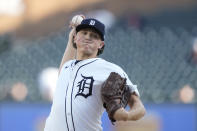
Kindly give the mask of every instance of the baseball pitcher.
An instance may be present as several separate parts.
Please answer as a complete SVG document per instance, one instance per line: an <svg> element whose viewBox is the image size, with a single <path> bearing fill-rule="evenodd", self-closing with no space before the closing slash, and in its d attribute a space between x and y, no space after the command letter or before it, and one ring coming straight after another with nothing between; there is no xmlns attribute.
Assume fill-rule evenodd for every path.
<svg viewBox="0 0 197 131"><path fill-rule="evenodd" d="M105 46L104 41L105 37L105 25L99 21L92 18L88 18L88 19L81 15L81 17L84 19L78 24L71 22L72 29L69 35L68 43L60 65L59 72L59 76L56 89L53 100L51 111L46 121L45 127L45 131L102 131L101 122L101 117L105 109L107 112L110 120L114 123L117 121L122 121L137 120L143 117L145 113L145 109L139 97L139 93L136 85L133 85L125 72L117 65L98 57L103 51ZM130 107L130 111L125 110L127 103Z"/></svg>

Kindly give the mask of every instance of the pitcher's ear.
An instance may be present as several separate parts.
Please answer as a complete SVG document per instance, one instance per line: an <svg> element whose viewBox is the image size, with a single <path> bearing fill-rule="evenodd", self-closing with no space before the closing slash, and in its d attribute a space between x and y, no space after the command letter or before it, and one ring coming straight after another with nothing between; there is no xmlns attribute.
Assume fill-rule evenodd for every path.
<svg viewBox="0 0 197 131"><path fill-rule="evenodd" d="M103 40L100 44L99 49L100 49L104 46L104 42Z"/></svg>

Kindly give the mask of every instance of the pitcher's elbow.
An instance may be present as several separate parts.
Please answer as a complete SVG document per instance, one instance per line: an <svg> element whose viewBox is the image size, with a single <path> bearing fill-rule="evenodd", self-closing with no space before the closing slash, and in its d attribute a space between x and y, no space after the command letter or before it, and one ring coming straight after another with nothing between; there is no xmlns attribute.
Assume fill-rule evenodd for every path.
<svg viewBox="0 0 197 131"><path fill-rule="evenodd" d="M135 121L139 120L145 116L146 112L147 111L143 108L137 116L132 119Z"/></svg>
<svg viewBox="0 0 197 131"><path fill-rule="evenodd" d="M140 113L138 120L144 117L146 113L146 112L145 108L143 108Z"/></svg>

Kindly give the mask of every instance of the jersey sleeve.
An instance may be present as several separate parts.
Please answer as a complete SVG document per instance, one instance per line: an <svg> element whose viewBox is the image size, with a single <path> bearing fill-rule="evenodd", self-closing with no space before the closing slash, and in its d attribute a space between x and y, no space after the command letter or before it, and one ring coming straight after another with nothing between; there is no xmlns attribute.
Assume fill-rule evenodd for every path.
<svg viewBox="0 0 197 131"><path fill-rule="evenodd" d="M75 60L70 60L66 62L65 62L60 70L60 75L61 73L64 69L69 67L70 65L71 67L71 63Z"/></svg>
<svg viewBox="0 0 197 131"><path fill-rule="evenodd" d="M131 90L131 92L136 94L136 95L140 97L139 90L138 92L137 85L134 85L130 80L127 74L124 72L124 75L127 80L127 82L126 80L127 84Z"/></svg>
<svg viewBox="0 0 197 131"><path fill-rule="evenodd" d="M107 67L108 70L105 72L109 72L110 75L110 72L115 72L122 76L123 77L127 79L126 83L129 87L130 88L132 93L134 93L138 96L140 96L139 92L137 88L137 85L134 85L131 81L128 76L123 69L119 66L115 64L108 62L104 62L106 63L102 65L105 67Z"/></svg>

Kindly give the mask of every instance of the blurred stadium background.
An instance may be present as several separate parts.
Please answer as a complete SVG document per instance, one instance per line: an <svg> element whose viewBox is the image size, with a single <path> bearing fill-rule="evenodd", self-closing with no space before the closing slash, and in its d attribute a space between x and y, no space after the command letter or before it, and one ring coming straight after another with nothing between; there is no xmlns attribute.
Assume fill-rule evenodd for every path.
<svg viewBox="0 0 197 131"><path fill-rule="evenodd" d="M133 83L138 85L142 100L147 110L146 116L141 120L137 122L118 123L114 126L111 125L105 113L102 119L103 123L104 131L129 131L133 130L138 131L197 131L196 109L197 99L197 5L197 0L148 0L150 1L143 0L139 1L135 0L73 0L75 1L67 0L1 0L0 3L0 131L39 131L43 130L45 120L49 113L51 104L51 100L57 78L57 72L67 41L69 29L68 24L73 15L80 14L84 14L88 17L94 17L104 22L107 26L107 33L105 42L106 46L104 52L100 57L120 65L127 73Z"/></svg>

